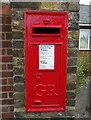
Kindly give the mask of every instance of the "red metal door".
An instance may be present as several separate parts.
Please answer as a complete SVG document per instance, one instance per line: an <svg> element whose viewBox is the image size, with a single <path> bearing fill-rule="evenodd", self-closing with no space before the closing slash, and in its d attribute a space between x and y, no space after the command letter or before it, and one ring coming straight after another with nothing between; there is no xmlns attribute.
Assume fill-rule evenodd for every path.
<svg viewBox="0 0 91 120"><path fill-rule="evenodd" d="M40 106L46 106L47 104L48 106L59 106L60 103L60 82L61 82L61 77L60 77L60 74L61 74L61 56L57 54L57 51L59 51L59 54L61 54L61 48L60 45L34 45L32 46L32 55L33 57L31 58L31 65L30 66L32 66L32 74L30 70L31 78L33 81L32 81L32 86L31 87L32 89L31 90L32 90L32 104L33 106L40 105ZM49 50L52 49L53 50L54 49L54 51L52 51L54 55L54 56L49 56L49 58L46 57L46 55L43 55L43 56L41 55L42 57L46 57L46 58L43 59L43 58L42 59L41 58L39 58L40 56L39 56L39 51L40 51L40 49L42 49L43 52L43 49L44 49L44 52L43 53L40 53L40 54L46 54L47 52L46 50ZM53 64L54 66L51 66L50 63L47 63L48 62L48 59L52 62L53 61ZM46 66L46 67L49 67L44 69L44 68L42 68L41 69L39 67L42 67L44 65L44 67ZM39 65L39 62L44 62L44 63L42 63L42 65ZM40 48L40 46L43 46L42 48ZM43 48L43 47L46 47L46 48ZM54 57L53 59L52 57ZM55 60L53 60L55 58ZM47 64L49 64L49 66ZM48 54L47 54L48 57ZM54 63L54 62L56 62ZM49 48L48 47L49 47ZM51 48L50 47L51 47ZM53 47L53 48L52 47ZM49 53L50 54L50 53ZM55 57L54 57L55 56ZM40 59L41 59L41 60ZM47 60L46 60L47 59ZM49 68L49 69L48 69ZM60 72L59 71L60 71Z"/></svg>

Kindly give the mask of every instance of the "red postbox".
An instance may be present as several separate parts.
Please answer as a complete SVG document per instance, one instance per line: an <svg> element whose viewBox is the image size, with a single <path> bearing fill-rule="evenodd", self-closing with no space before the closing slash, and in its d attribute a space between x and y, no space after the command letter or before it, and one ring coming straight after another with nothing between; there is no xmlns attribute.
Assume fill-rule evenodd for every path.
<svg viewBox="0 0 91 120"><path fill-rule="evenodd" d="M68 21L68 17L67 12L50 12L32 11L25 11L25 56L26 76L26 111L29 112L33 112L52 111L65 111L66 103L66 78L67 50L67 45Z"/></svg>

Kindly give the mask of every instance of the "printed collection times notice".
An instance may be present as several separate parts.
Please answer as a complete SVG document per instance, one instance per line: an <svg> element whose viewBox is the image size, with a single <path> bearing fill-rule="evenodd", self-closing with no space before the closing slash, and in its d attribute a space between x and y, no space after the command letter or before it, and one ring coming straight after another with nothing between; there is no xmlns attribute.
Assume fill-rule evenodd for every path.
<svg viewBox="0 0 91 120"><path fill-rule="evenodd" d="M54 45L39 45L39 69L54 69Z"/></svg>

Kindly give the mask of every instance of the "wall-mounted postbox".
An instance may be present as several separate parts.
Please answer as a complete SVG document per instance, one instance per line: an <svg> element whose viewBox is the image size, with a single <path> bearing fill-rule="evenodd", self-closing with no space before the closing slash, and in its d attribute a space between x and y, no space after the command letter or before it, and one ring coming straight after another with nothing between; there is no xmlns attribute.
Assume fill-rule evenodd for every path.
<svg viewBox="0 0 91 120"><path fill-rule="evenodd" d="M67 54L67 35L68 29L67 31L68 25L68 19L67 12L50 12L32 11L25 11L25 56L26 76L26 111L28 112L32 112L51 111L65 111L66 103L66 72Z"/></svg>

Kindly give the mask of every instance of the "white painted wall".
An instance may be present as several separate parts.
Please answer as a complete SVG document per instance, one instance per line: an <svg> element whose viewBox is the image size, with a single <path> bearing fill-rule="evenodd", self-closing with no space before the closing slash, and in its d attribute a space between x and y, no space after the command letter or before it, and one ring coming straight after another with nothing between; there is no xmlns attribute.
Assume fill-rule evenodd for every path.
<svg viewBox="0 0 91 120"><path fill-rule="evenodd" d="M80 0L80 4L82 4L89 5L91 2L91 0Z"/></svg>

